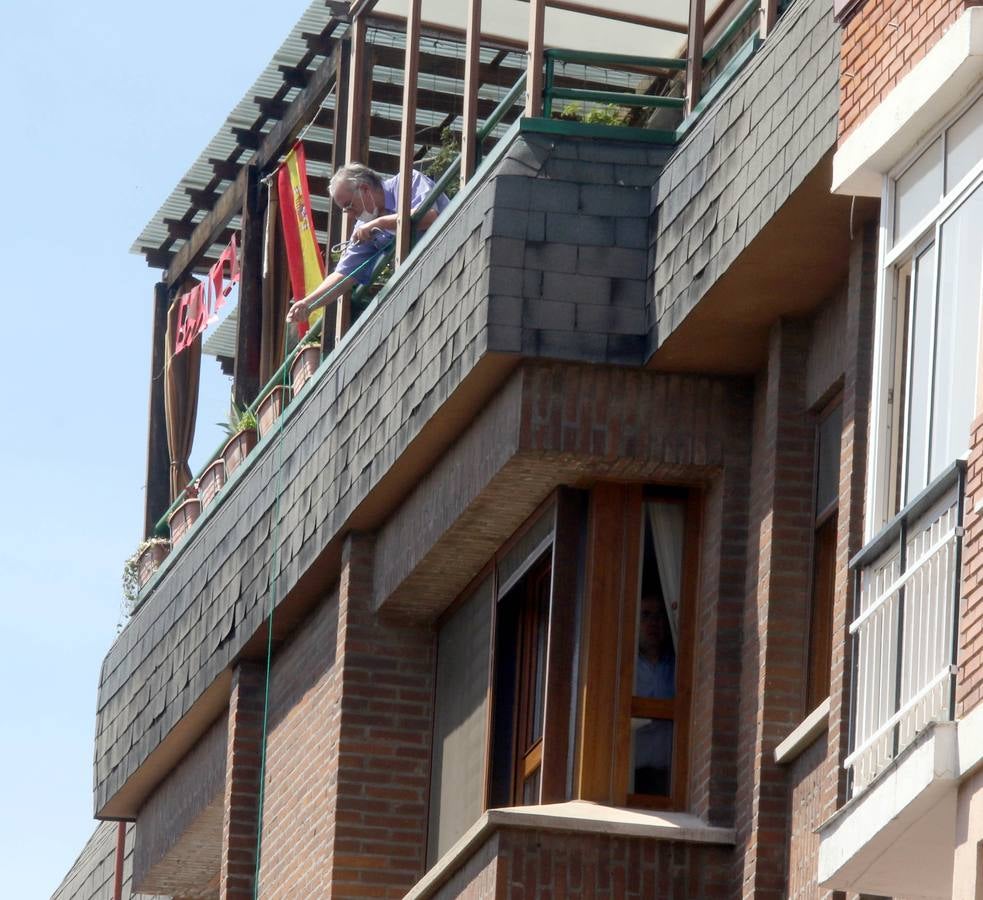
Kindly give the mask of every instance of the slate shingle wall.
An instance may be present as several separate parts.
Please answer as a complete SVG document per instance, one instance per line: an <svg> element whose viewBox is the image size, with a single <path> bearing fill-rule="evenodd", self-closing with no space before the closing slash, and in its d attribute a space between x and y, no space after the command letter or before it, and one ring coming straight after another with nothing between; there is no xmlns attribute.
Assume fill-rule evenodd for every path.
<svg viewBox="0 0 983 900"><path fill-rule="evenodd" d="M836 142L840 33L832 18L832 4L825 0L796 0L733 86L710 109L668 163L653 193L653 225L650 244L653 279L653 296L650 312L649 352L654 353Z"/></svg>
<svg viewBox="0 0 983 900"><path fill-rule="evenodd" d="M274 510L278 485L284 486L279 505L277 603L326 550L336 545L350 516L488 351L575 360L640 364L644 361L647 222L650 192L666 151L642 145L519 133L489 179L447 216L446 224L316 382L284 425L282 450L269 439L250 469L227 488L229 492L187 538L104 660L98 703L95 763L95 809L99 812L209 687L218 680L265 619L273 553Z"/></svg>

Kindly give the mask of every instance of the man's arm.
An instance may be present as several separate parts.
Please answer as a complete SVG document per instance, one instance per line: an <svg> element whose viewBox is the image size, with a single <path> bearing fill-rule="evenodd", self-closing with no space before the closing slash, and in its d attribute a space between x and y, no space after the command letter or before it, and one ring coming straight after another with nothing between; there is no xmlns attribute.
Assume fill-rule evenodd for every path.
<svg viewBox="0 0 983 900"><path fill-rule="evenodd" d="M320 285L303 298L294 302L290 307L287 317L288 322L304 321L312 312L337 298L342 293L341 285L346 279L345 275L335 271L326 276Z"/></svg>

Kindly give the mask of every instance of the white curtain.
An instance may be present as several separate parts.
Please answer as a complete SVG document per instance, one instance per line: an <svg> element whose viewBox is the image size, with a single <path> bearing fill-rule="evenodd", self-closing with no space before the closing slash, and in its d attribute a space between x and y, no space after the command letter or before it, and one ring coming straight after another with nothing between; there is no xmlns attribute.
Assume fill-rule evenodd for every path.
<svg viewBox="0 0 983 900"><path fill-rule="evenodd" d="M685 518L685 508L682 504L661 502L648 502L647 509L649 522L653 538L653 547L658 565L660 583L670 626L674 649L678 647L678 630Z"/></svg>

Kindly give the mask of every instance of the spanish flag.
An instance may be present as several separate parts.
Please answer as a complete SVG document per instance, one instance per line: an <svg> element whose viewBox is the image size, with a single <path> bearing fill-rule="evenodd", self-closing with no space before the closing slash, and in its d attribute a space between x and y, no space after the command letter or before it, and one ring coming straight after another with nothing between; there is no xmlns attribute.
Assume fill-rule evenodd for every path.
<svg viewBox="0 0 983 900"><path fill-rule="evenodd" d="M278 188L281 218L291 286L294 299L302 299L320 284L325 274L323 258L315 233L306 170L306 158L303 145L299 140L289 152L278 173ZM320 309L311 314L307 324L298 323L298 331L302 337L324 312Z"/></svg>

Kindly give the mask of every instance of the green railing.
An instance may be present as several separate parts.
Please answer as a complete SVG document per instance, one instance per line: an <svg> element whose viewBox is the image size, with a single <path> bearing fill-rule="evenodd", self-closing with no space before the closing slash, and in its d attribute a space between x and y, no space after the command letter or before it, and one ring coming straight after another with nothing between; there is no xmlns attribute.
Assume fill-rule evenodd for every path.
<svg viewBox="0 0 983 900"><path fill-rule="evenodd" d="M685 71L687 63L685 59L648 57L620 54L608 54L597 52L550 49L545 52L545 70L543 104L543 116L551 118L554 100L567 100L632 107L657 108L683 108L684 102L682 98L640 94L630 90L622 91L602 91L574 88L556 87L556 62L610 67L619 66L646 70Z"/></svg>

